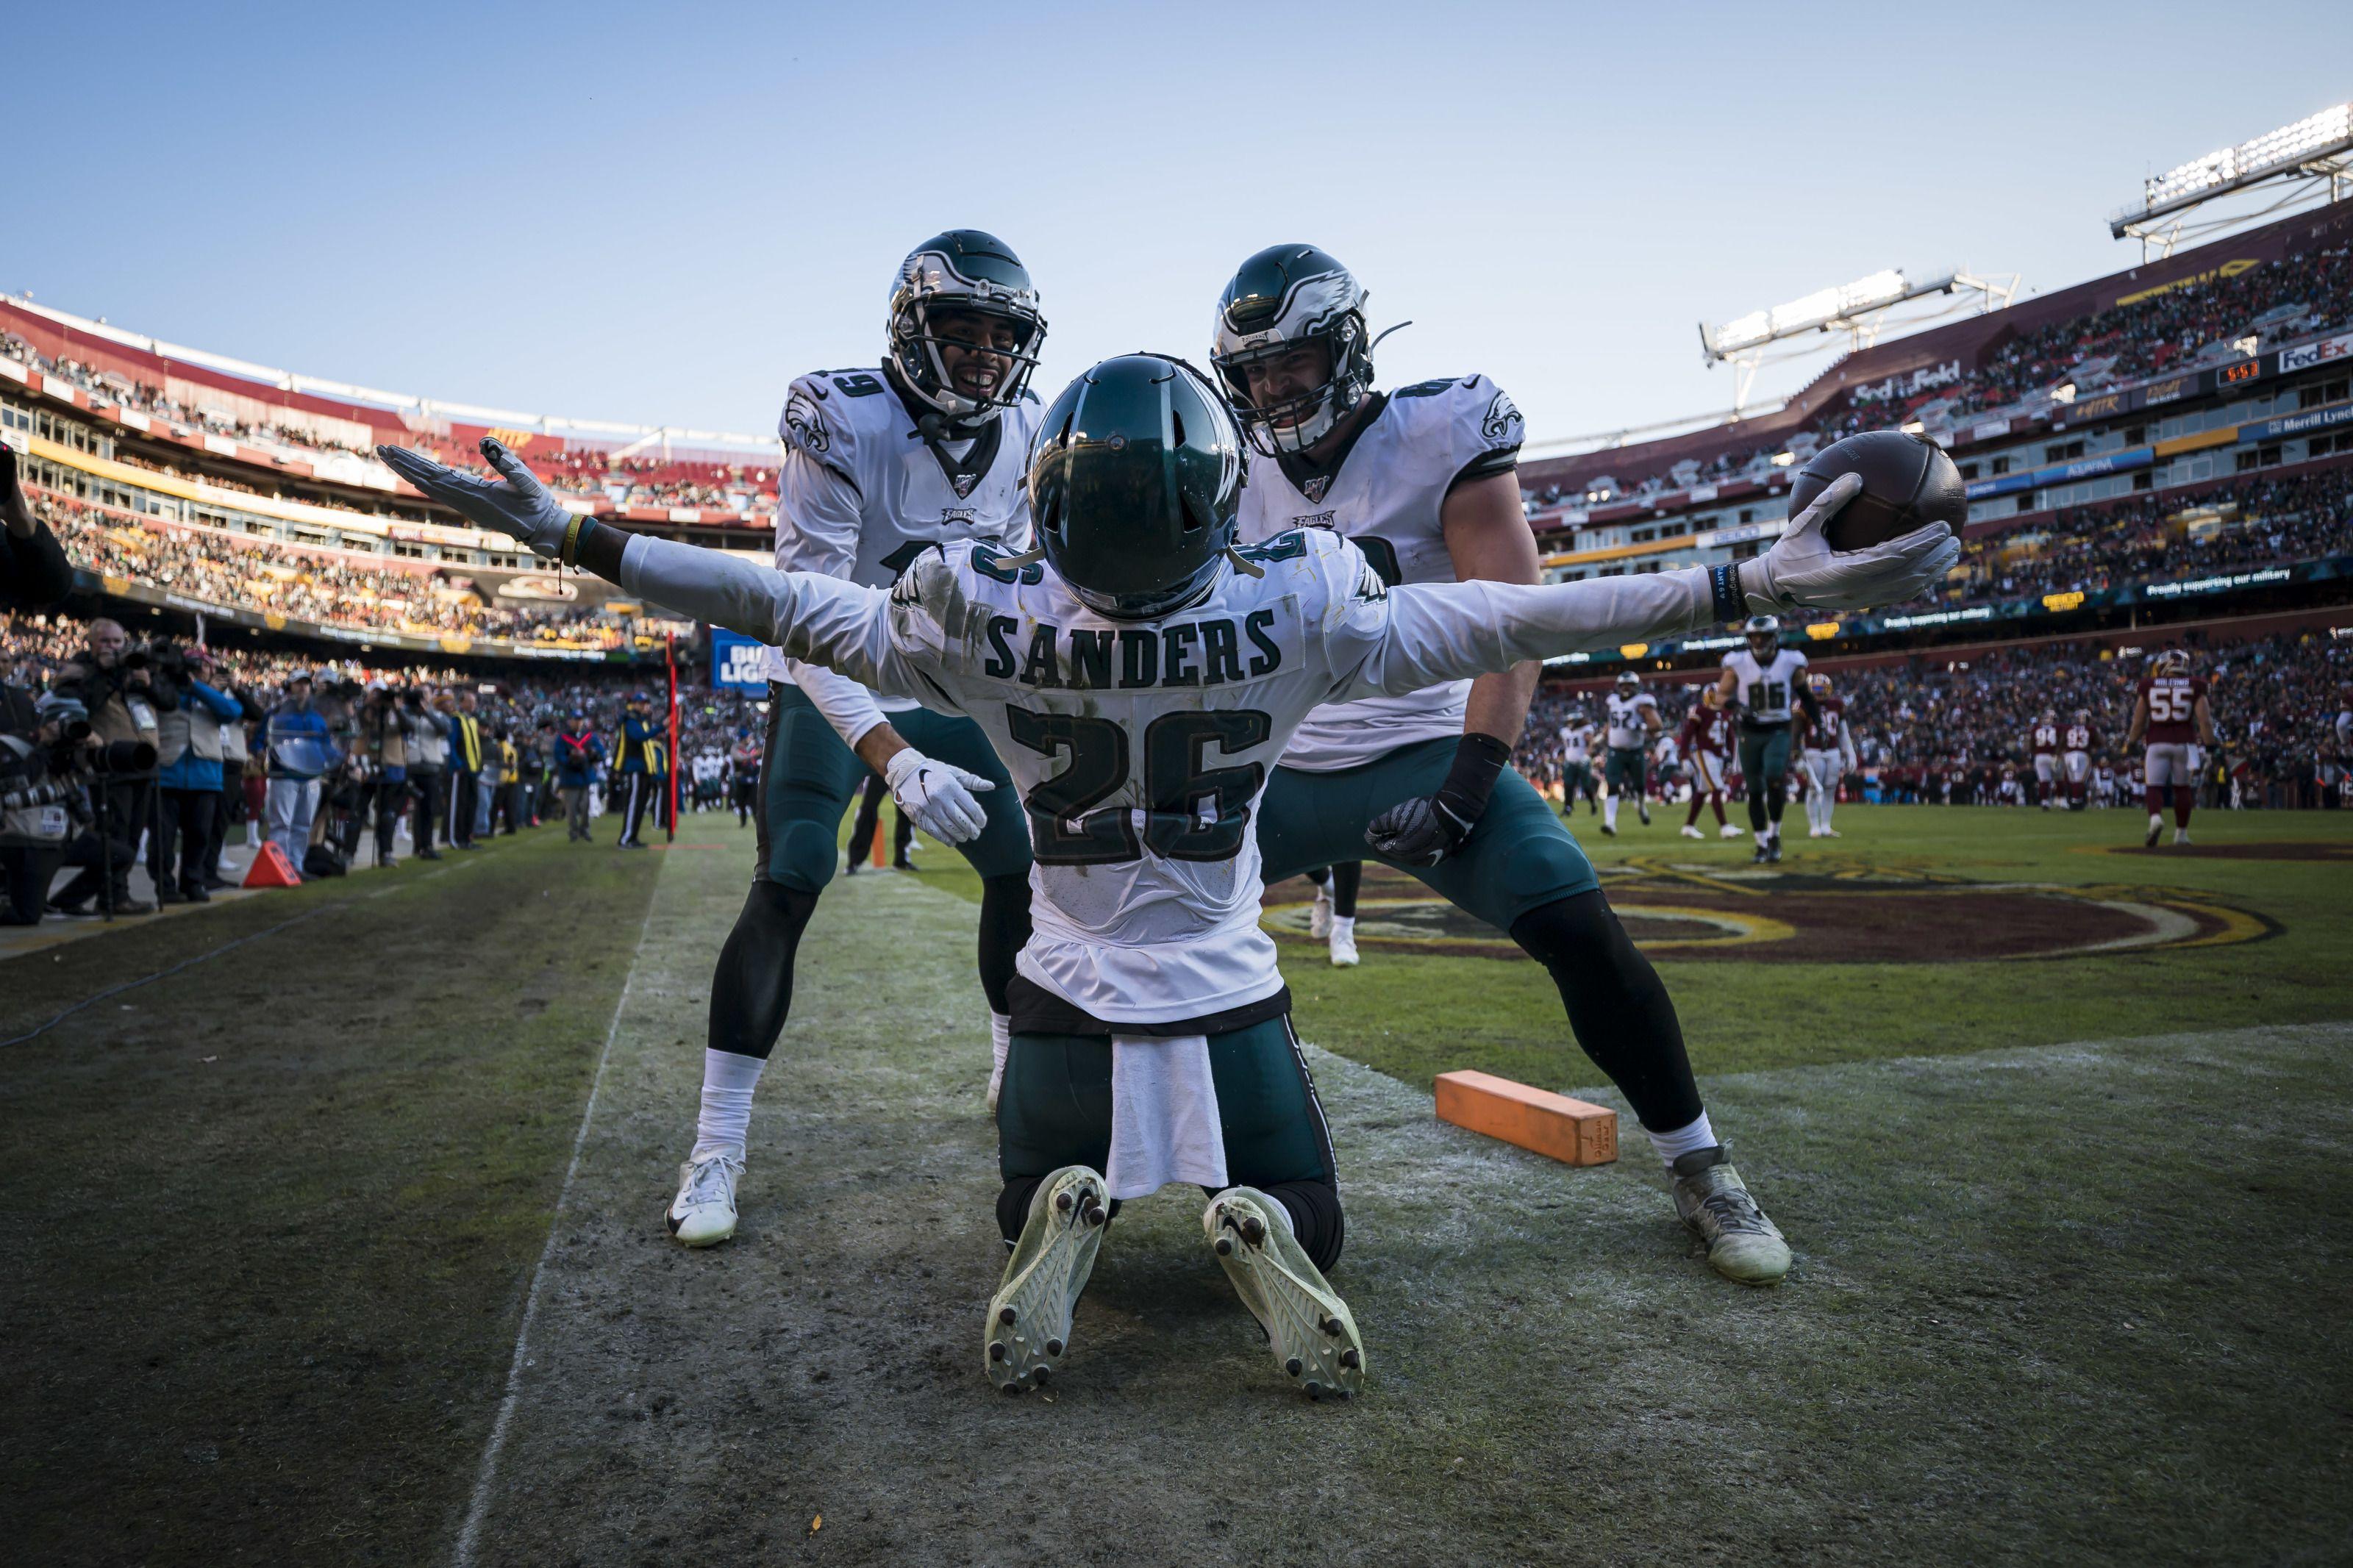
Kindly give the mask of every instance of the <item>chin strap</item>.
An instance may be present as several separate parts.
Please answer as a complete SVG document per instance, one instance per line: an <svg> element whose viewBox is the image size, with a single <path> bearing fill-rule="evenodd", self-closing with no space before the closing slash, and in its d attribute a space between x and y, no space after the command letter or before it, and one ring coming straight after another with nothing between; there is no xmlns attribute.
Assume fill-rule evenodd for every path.
<svg viewBox="0 0 2353 1568"><path fill-rule="evenodd" d="M1236 546L1229 542L1224 548L1225 557L1237 572L1253 579L1262 579L1265 574L1263 567L1241 555Z"/></svg>
<svg viewBox="0 0 2353 1568"><path fill-rule="evenodd" d="M997 563L999 567L1018 569L1043 561L1046 553L1042 545L1038 545L1018 554L998 557Z"/></svg>

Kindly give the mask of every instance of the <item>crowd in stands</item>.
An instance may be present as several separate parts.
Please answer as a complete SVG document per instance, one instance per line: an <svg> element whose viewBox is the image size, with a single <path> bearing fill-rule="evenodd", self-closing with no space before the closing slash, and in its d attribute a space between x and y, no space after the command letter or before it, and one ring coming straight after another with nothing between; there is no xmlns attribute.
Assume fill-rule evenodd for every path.
<svg viewBox="0 0 2353 1568"><path fill-rule="evenodd" d="M2030 731L2038 716L2049 710L2063 724L2083 710L2096 738L2096 754L2123 776L2139 764L2122 749L2148 654L2108 657L2088 643L1996 649L1959 662L1930 657L1832 674L1868 779L1889 792L1950 802L1994 799L2002 770L2031 767ZM2298 631L2193 650L2193 673L2207 679L2219 744L2214 763L2221 777L2238 783L2250 804L2281 806L2317 804L2316 780L2347 765L2336 719L2353 702L2353 638L2333 639L2324 632ZM1514 763L1541 787L1556 787L1561 776L1562 731L1574 712L1599 722L1602 695L1548 689L1540 692ZM1704 670L1651 679L1670 736L1709 679Z"/></svg>
<svg viewBox="0 0 2353 1568"><path fill-rule="evenodd" d="M1968 577L1951 583L1947 595L1954 603L1972 603L2075 591L2092 593L2136 583L2353 554L2353 465L2276 479L2253 477L2190 501L2148 495L2060 511L2046 528L1972 540L1965 545L1962 564Z"/></svg>
<svg viewBox="0 0 2353 1568"><path fill-rule="evenodd" d="M615 458L602 448L584 446L531 458L553 488L576 495L605 498L625 506L694 507L765 513L773 510L776 479L773 466L673 461L666 458ZM292 410L284 423L238 419L218 406L192 405L167 395L164 389L66 357L41 356L23 337L0 330L0 355L111 402L186 428L234 438L280 456L318 458L338 454L363 463L380 478L384 472L367 444L340 436ZM427 430L403 437L447 462L467 463L476 456ZM200 476L207 485L254 494L269 493L253 484L208 469ZM116 459L183 478L200 477L119 451ZM311 504L339 504L323 497L305 496ZM238 398L239 406L251 406L259 399Z"/></svg>
<svg viewBox="0 0 2353 1568"><path fill-rule="evenodd" d="M57 532L74 562L90 571L143 582L194 599L227 606L264 607L292 618L332 625L423 634L448 633L530 640L553 637L604 647L627 647L630 628L607 615L566 605L516 606L485 604L470 586L450 585L441 571L367 564L343 553L164 523L46 493L35 500L36 510Z"/></svg>
<svg viewBox="0 0 2353 1568"><path fill-rule="evenodd" d="M1530 489L1525 498L1533 505L1649 499L1672 489L1767 477L1778 451L1806 456L1847 435L1919 419L1930 424L1932 435L1959 420L2032 400L2066 383L2080 393L2159 374L2168 367L2189 364L2253 336L2259 351L2283 341L2353 324L2353 247L2337 247L2268 262L2240 273L2173 288L2126 305L2052 323L2008 341L1957 387L1925 392L1903 403L1840 403L1815 421L1769 447L1731 449L1709 459L1683 459L1662 470L1595 481L1588 492L1570 496L1556 485Z"/></svg>

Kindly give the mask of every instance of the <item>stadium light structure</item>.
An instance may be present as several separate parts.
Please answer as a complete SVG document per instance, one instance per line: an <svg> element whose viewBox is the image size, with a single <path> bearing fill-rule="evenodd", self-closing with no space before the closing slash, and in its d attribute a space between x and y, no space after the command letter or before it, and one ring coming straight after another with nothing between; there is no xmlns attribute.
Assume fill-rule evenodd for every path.
<svg viewBox="0 0 2353 1568"><path fill-rule="evenodd" d="M1769 358L1765 351L1775 343L1833 332L1845 332L1850 352L1872 346L1894 309L1929 296L1969 295L1984 312L2008 306L2021 281L2016 274L2003 279L1980 278L1963 268L1952 268L1915 280L1900 269L1884 269L1837 288L1825 289L1768 310L1754 311L1719 325L1699 324L1704 364L1732 363L1736 376L1733 419L1742 418L1757 372L1764 363L1818 351L1819 342Z"/></svg>
<svg viewBox="0 0 2353 1568"><path fill-rule="evenodd" d="M2325 189L2329 203L2353 194L2353 102L2348 100L2244 142L2203 155L2146 180L2141 200L2109 216L2112 238L2138 237L2146 260L2152 243L2166 256L2184 238L2260 219ZM2212 222L2186 226L2180 216L2204 204L2276 179L2293 182L2293 187L2269 208Z"/></svg>

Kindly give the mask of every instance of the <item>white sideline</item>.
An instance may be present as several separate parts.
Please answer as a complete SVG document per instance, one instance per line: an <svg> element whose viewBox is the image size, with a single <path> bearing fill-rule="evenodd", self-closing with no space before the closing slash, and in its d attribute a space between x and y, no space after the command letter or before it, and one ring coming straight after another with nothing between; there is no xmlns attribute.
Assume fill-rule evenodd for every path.
<svg viewBox="0 0 2353 1568"><path fill-rule="evenodd" d="M533 1273L505 1384L505 1390L478 1468L478 1476L452 1558L458 1568L469 1568L475 1561L480 1534L494 1488L497 1465L519 1399L529 1336L538 1310L545 1268L555 1247L565 1208L576 1173L607 1068L634 983L660 885L657 878L632 954L630 968L616 1006L572 1148L546 1240Z"/></svg>

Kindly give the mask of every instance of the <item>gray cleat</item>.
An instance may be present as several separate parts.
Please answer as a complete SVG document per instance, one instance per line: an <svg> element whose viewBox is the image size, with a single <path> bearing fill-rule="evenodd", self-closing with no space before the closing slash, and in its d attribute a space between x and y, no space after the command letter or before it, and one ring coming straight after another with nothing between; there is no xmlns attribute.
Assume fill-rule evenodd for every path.
<svg viewBox="0 0 2353 1568"><path fill-rule="evenodd" d="M1675 1205L1684 1225L1707 1243L1709 1263L1725 1276L1744 1284L1777 1285L1788 1272L1792 1256L1780 1230L1762 1213L1721 1144L1683 1155L1673 1162Z"/></svg>

